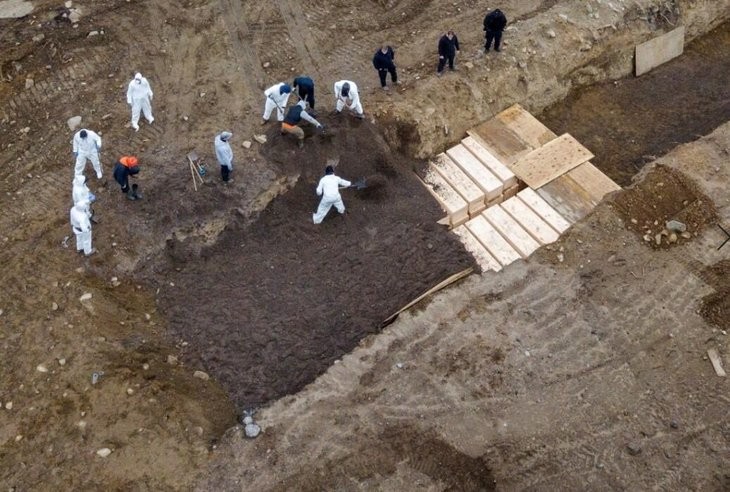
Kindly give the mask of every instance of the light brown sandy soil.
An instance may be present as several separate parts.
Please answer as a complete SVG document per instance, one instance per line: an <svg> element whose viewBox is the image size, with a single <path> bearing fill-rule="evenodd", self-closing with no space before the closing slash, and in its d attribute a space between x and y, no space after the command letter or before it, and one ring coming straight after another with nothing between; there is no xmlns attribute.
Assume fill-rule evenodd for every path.
<svg viewBox="0 0 730 492"><path fill-rule="evenodd" d="M221 452L218 439L235 421L235 409L216 382L193 377L194 369L169 358L185 351L188 341L166 338L166 320L156 308L156 289L139 282L139 271L154 271L169 237L190 238L198 245L212 244L233 216L255 221L255 214L292 181L260 156L256 143L249 151L238 145L256 131L263 87L304 70L317 77L320 102L329 109L330 83L345 76L362 82L366 111L377 115L392 143L424 155L444 145L464 129L518 100L538 108L561 98L576 81L589 82L626 73L627 48L665 28L677 8L694 37L730 16L730 2L639 0L626 12L594 3L601 16L588 18L583 1L504 1L501 7L522 23L505 36L512 52L493 66L477 56L483 5L474 1L451 2L443 9L436 1L366 2L356 5L320 0L293 2L99 0L82 4L79 26L54 22L56 2L38 1L32 18L0 21L0 151L0 198L5 213L0 217L0 404L0 484L13 489L186 489L198 480L201 488L310 488L457 489L544 486L650 488L728 488L727 382L716 378L702 355L712 345L727 355L727 338L697 315L702 297L716 294L719 276L700 273L721 260L719 229L708 228L689 242L666 251L653 251L625 227L627 221L606 205L562 240L566 260L558 265L555 248L498 276L473 277L436 298L424 311L406 315L381 335L373 337L298 396L283 399L257 415L266 431L257 441L241 441L237 427L230 431ZM106 178L116 156L134 151L145 164L140 186L151 197L132 212L113 184L92 183L101 222L94 232L99 255L86 261L65 247L72 161L67 117L82 115L82 125L102 132ZM728 128L683 148L662 160L693 175L728 222ZM210 184L204 193L193 194L182 156L196 148L212 165L211 136L225 127L237 136L238 175L232 187ZM432 79L432 48L446 18L465 26L463 57L476 68L453 85ZM155 125L130 132L124 94L126 84L137 69L149 77L155 91ZM396 45L405 91L388 95L370 93L377 81L368 60L383 37ZM526 47L548 49L532 84L514 83ZM534 34L548 26L569 33L550 42ZM597 73L579 68L594 59L605 61ZM581 51L581 35L591 34L593 50ZM641 454L627 456L626 443L638 444ZM610 36L599 26L615 22L617 34ZM103 370L99 384L91 385L91 374ZM113 451L106 459L95 454L105 446ZM554 53L569 53L557 67ZM605 54L620 46L618 61Z"/></svg>

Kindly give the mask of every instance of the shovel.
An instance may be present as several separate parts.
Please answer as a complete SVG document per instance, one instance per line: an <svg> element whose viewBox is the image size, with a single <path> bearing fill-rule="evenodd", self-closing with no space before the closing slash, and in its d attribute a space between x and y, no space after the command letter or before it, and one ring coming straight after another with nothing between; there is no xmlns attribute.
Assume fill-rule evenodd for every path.
<svg viewBox="0 0 730 492"><path fill-rule="evenodd" d="M367 182L366 178L360 178L352 183L349 188L353 188L357 190L362 190L367 188Z"/></svg>

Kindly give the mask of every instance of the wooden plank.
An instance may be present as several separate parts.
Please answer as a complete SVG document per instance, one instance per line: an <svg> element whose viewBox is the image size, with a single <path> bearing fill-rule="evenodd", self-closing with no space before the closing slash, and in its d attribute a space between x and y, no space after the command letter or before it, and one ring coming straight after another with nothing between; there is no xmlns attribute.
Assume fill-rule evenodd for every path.
<svg viewBox="0 0 730 492"><path fill-rule="evenodd" d="M462 145L468 150L493 174L502 181L504 189L517 185L517 178L511 170L498 159L485 147L473 137L470 136L465 138L461 141Z"/></svg>
<svg viewBox="0 0 730 492"><path fill-rule="evenodd" d="M568 176L566 175L547 184L538 190L537 193L565 218L571 223L575 223L587 215L594 208L595 204L585 190L584 190Z"/></svg>
<svg viewBox="0 0 730 492"><path fill-rule="evenodd" d="M524 156L517 162L511 166L511 170L516 174L518 178L526 183L533 189L537 189L568 172L575 167L591 159L594 155L570 135L566 133Z"/></svg>
<svg viewBox="0 0 730 492"><path fill-rule="evenodd" d="M685 30L683 25L669 32L636 46L635 55L635 75L639 76L672 59L679 56L683 53Z"/></svg>
<svg viewBox="0 0 730 492"><path fill-rule="evenodd" d="M511 130L499 120L493 118L467 131L467 134L479 142L505 165L510 166L516 162L523 156L527 154L532 149Z"/></svg>
<svg viewBox="0 0 730 492"><path fill-rule="evenodd" d="M449 216L452 226L459 224L468 219L468 205L466 201L443 179L440 174L430 169L424 177L423 181L429 190Z"/></svg>
<svg viewBox="0 0 730 492"><path fill-rule="evenodd" d="M566 174L582 187L596 204L600 202L606 194L622 189L621 187L588 161L576 167Z"/></svg>
<svg viewBox="0 0 730 492"><path fill-rule="evenodd" d="M501 205L489 208L482 214L494 227L520 254L523 258L527 258L530 254L540 247L539 243L514 219L503 209Z"/></svg>
<svg viewBox="0 0 730 492"><path fill-rule="evenodd" d="M387 318L383 322L381 326L385 326L393 322L399 314L408 309L430 295L434 294L457 281L469 275L473 272L473 268L471 267L450 276L446 279L428 290Z"/></svg>
<svg viewBox="0 0 730 492"><path fill-rule="evenodd" d="M520 188L516 185L504 190L503 195L503 199L506 200L514 196L518 193L519 189Z"/></svg>
<svg viewBox="0 0 730 492"><path fill-rule="evenodd" d="M461 225L453 229L453 231L459 238L464 245L465 249L473 256L483 271L493 270L499 272L502 268L498 261L494 258L470 231L465 225Z"/></svg>
<svg viewBox="0 0 730 492"><path fill-rule="evenodd" d="M430 164L432 168L436 170L468 204L468 210L470 214L474 214L485 208L485 194L446 154L442 153L434 158Z"/></svg>
<svg viewBox="0 0 730 492"><path fill-rule="evenodd" d="M541 122L519 104L515 104L509 108L499 113L496 118L503 123L532 148L538 148L556 138L558 136L548 128Z"/></svg>
<svg viewBox="0 0 730 492"><path fill-rule="evenodd" d="M502 194L503 186L503 182L493 174L468 150L463 145L459 144L445 151L453 160L483 191L485 195L485 201L491 201Z"/></svg>
<svg viewBox="0 0 730 492"><path fill-rule="evenodd" d="M570 228L571 223L564 218L550 205L531 188L526 188L518 193L517 197L554 229L561 234Z"/></svg>
<svg viewBox="0 0 730 492"><path fill-rule="evenodd" d="M501 265L505 266L519 259L520 255L484 217L482 214L468 221L465 225L476 238Z"/></svg>
<svg viewBox="0 0 730 492"><path fill-rule="evenodd" d="M517 197L514 197L501 203L501 207L515 220L536 240L542 245L549 244L556 241L559 237L559 233Z"/></svg>
<svg viewBox="0 0 730 492"><path fill-rule="evenodd" d="M726 372L724 371L720 357L716 349L712 348L707 350L708 356L718 377L726 377Z"/></svg>

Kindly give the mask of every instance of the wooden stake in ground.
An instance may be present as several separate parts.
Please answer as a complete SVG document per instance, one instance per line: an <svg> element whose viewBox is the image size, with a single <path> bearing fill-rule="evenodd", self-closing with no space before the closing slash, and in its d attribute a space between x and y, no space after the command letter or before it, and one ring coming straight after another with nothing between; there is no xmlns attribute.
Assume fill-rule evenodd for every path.
<svg viewBox="0 0 730 492"><path fill-rule="evenodd" d="M189 167L191 172L194 188L194 189L197 193L197 186L195 174L196 174L193 164L189 160Z"/></svg>

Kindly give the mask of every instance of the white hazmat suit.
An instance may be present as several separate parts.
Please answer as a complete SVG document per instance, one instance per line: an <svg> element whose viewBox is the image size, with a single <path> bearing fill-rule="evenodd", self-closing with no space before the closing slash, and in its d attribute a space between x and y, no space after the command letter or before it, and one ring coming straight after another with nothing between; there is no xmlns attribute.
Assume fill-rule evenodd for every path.
<svg viewBox="0 0 730 492"><path fill-rule="evenodd" d="M90 130L82 129L74 135L73 142L73 151L76 156L75 169L75 175L83 175L85 168L87 159L91 161L98 179L102 179L102 172L98 153L102 145L102 141L98 134Z"/></svg>
<svg viewBox="0 0 730 492"><path fill-rule="evenodd" d="M351 186L351 182L343 179L333 174L328 174L320 179L316 192L320 196L322 197L318 207L317 212L313 214L313 220L314 224L319 224L322 222L333 205L341 215L345 213L345 207L339 192L339 186L346 187Z"/></svg>
<svg viewBox="0 0 730 492"><path fill-rule="evenodd" d="M151 102L153 95L150 85L147 79L143 77L140 73L136 73L134 78L129 84L127 94L127 102L131 107L132 113L131 124L136 132L139 128L138 123L141 109L147 121L152 124L154 120L151 109Z"/></svg>
<svg viewBox="0 0 730 492"><path fill-rule="evenodd" d="M344 106L356 113L357 117L363 118L363 109L360 100L357 86L354 82L346 80L342 80L334 83L334 92L336 99L336 111L341 112ZM345 87L347 83L349 89Z"/></svg>
<svg viewBox="0 0 730 492"><path fill-rule="evenodd" d="M266 98L265 107L263 117L264 123L268 121L273 110L277 108L277 120L281 122L284 120L284 109L286 108L291 91L291 88L285 83L279 83L270 87L264 91Z"/></svg>
<svg viewBox="0 0 730 492"><path fill-rule="evenodd" d="M73 181L72 196L74 205L84 201L91 203L97 198L92 194L86 184L86 180L85 176L81 175L76 175Z"/></svg>
<svg viewBox="0 0 730 492"><path fill-rule="evenodd" d="M76 237L76 246L77 252L83 251L86 256L93 254L91 224L89 214L89 202L83 200L71 207L70 214L70 222L74 233Z"/></svg>

